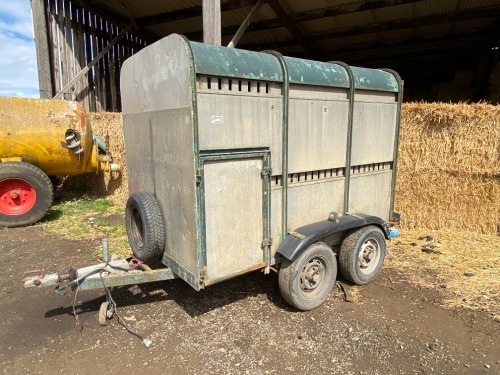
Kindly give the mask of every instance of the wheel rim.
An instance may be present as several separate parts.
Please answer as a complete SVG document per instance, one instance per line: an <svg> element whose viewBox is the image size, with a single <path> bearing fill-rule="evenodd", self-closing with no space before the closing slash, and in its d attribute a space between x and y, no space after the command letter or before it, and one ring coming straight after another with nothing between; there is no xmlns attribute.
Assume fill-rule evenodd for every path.
<svg viewBox="0 0 500 375"><path fill-rule="evenodd" d="M131 235L135 244L140 248L144 247L143 246L143 229L141 217L139 212L137 209L133 209L131 213L130 220Z"/></svg>
<svg viewBox="0 0 500 375"><path fill-rule="evenodd" d="M300 286L303 294L309 297L313 297L320 292L325 282L326 276L326 266L324 258L312 258L306 263L302 269L300 276Z"/></svg>
<svg viewBox="0 0 500 375"><path fill-rule="evenodd" d="M31 184L24 180L19 178L7 178L0 181L0 213L11 216L21 215L30 211L34 206L36 202L36 190Z"/></svg>
<svg viewBox="0 0 500 375"><path fill-rule="evenodd" d="M363 274L369 274L373 272L376 268L379 262L381 254L379 242L374 238L370 238L366 241L365 241L361 247L358 258L360 270Z"/></svg>

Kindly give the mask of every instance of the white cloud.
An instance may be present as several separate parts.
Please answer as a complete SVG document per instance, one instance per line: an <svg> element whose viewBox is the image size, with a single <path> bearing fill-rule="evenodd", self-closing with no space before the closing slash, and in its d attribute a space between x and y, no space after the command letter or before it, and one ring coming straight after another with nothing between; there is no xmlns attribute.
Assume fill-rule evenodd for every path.
<svg viewBox="0 0 500 375"><path fill-rule="evenodd" d="M38 80L36 58L35 45L33 37L30 2L29 0L0 0L0 96L13 96L38 97Z"/></svg>

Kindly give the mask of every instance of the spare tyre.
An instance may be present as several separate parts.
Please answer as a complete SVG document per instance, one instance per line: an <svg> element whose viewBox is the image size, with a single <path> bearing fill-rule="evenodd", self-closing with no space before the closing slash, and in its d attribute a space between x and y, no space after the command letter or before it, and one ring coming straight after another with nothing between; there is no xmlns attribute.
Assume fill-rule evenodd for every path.
<svg viewBox="0 0 500 375"><path fill-rule="evenodd" d="M156 199L151 193L145 192L136 192L131 195L127 201L125 215L125 224L130 246L135 257L141 261L148 264L152 264L158 261L164 252L165 244L165 229L163 217L158 203Z"/></svg>

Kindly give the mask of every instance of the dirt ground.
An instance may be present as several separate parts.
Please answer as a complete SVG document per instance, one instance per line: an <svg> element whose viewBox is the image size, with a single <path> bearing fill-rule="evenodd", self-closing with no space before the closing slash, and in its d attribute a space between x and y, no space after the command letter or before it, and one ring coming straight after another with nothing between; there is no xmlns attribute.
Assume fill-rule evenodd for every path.
<svg viewBox="0 0 500 375"><path fill-rule="evenodd" d="M57 297L52 288L38 289L22 289L21 280L24 271L41 268L49 272L68 270L70 266L82 267L96 262L91 255L96 242L62 240L43 234L43 229L37 226L28 228L0 229L0 252L4 265L0 277L2 300L0 312L0 371L5 374L135 374L145 371L154 374L290 374L300 373L321 374L468 374L500 374L500 324L484 313L461 310L446 310L440 306L441 292L398 282L402 276L387 261L380 277L374 283L354 289L357 296L355 303L344 302L340 293L333 293L325 304L311 312L299 312L292 309L281 299L276 274L266 275L257 272L196 292L181 280L176 280L115 289L113 293L121 314L132 328L154 341L150 349L145 348L139 339L127 333L114 317L105 328L98 325L98 307L105 300L103 290L79 292L76 299L76 307L82 327L76 323L72 307L75 294Z"/></svg>

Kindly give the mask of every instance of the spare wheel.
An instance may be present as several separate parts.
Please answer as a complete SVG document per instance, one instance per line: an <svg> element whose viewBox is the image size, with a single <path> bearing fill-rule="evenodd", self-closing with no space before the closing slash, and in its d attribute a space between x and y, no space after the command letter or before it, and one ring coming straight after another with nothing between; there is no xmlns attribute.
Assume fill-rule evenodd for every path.
<svg viewBox="0 0 500 375"><path fill-rule="evenodd" d="M145 192L136 192L131 195L127 202L125 214L125 221L128 238L132 251L135 257L145 263L152 264L158 261L164 252L165 244L165 229L163 217L157 200L151 193Z"/></svg>

